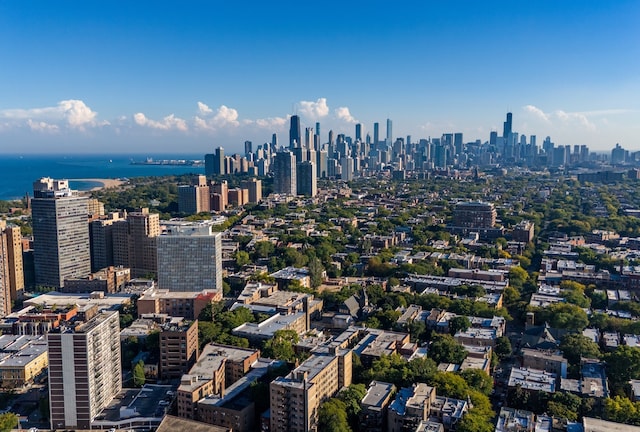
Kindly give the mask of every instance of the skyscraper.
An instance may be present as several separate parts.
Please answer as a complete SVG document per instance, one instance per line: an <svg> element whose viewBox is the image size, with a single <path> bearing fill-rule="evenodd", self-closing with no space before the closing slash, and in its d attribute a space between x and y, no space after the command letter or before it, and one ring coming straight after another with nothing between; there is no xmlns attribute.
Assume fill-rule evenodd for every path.
<svg viewBox="0 0 640 432"><path fill-rule="evenodd" d="M354 162L353 158L349 157L341 157L341 180L349 181L353 181L354 171Z"/></svg>
<svg viewBox="0 0 640 432"><path fill-rule="evenodd" d="M96 417L122 390L119 314L116 310L100 313L85 323L74 328L61 327L47 334L49 362L49 394L51 429L91 429L91 424Z"/></svg>
<svg viewBox="0 0 640 432"><path fill-rule="evenodd" d="M36 285L58 288L64 287L64 279L74 279L86 277L91 271L88 213L88 198L83 196L77 196L69 189L68 180L54 180L50 178L42 178L34 183L34 197L31 201L34 239L34 257Z"/></svg>
<svg viewBox="0 0 640 432"><path fill-rule="evenodd" d="M274 180L274 192L280 194L293 195L297 195L296 161L294 154L288 151L276 153L273 164Z"/></svg>
<svg viewBox="0 0 640 432"><path fill-rule="evenodd" d="M131 273L133 277L145 277L151 275L155 275L157 271L156 247L156 237L160 235L159 214L149 213L148 208L142 208L137 211L129 213L125 220L114 223L113 228L113 257L114 265L127 267L131 269Z"/></svg>
<svg viewBox="0 0 640 432"><path fill-rule="evenodd" d="M190 185L182 185L178 187L178 205L179 211L188 215L196 214L202 212L209 212L211 208L210 203L210 199L209 186L207 185L206 176L200 175L193 177Z"/></svg>
<svg viewBox="0 0 640 432"><path fill-rule="evenodd" d="M506 120L503 125L503 138L508 139L512 132L512 113L508 112L506 116Z"/></svg>
<svg viewBox="0 0 640 432"><path fill-rule="evenodd" d="M289 148L292 149L296 147L302 147L301 134L301 130L300 119L298 115L293 115L290 119L289 143Z"/></svg>
<svg viewBox="0 0 640 432"><path fill-rule="evenodd" d="M297 164L297 170L296 174L297 178L297 194L312 197L317 196L317 176L315 163L310 161L306 161Z"/></svg>
<svg viewBox="0 0 640 432"><path fill-rule="evenodd" d="M391 147L392 143L393 145L392 130L392 120L388 119L387 120L386 140L386 143L387 147Z"/></svg>
<svg viewBox="0 0 640 432"><path fill-rule="evenodd" d="M362 141L362 125L361 123L357 123L355 126L355 139L361 141Z"/></svg>
<svg viewBox="0 0 640 432"><path fill-rule="evenodd" d="M222 290L222 234L213 232L211 223L203 222L195 223L178 221L180 222L165 222L166 232L157 238L158 282L158 287L172 291L185 291Z"/></svg>
<svg viewBox="0 0 640 432"><path fill-rule="evenodd" d="M262 183L260 179L252 178L241 182L241 186L249 191L248 202L251 203L259 203L262 199Z"/></svg>
<svg viewBox="0 0 640 432"><path fill-rule="evenodd" d="M374 123L374 140L373 145L377 147L379 140L379 123L375 122L377 123Z"/></svg>
<svg viewBox="0 0 640 432"><path fill-rule="evenodd" d="M22 247L22 237L20 227L13 225L7 226L5 221L0 221L0 273L0 294L4 299L7 313L10 312L11 301L15 301L22 297L25 285L24 278ZM0 317L2 313L2 299L0 299Z"/></svg>
<svg viewBox="0 0 640 432"><path fill-rule="evenodd" d="M245 141L244 144L245 151L245 155L248 159L249 158L253 151L252 146L252 141Z"/></svg>
<svg viewBox="0 0 640 432"><path fill-rule="evenodd" d="M214 176L215 174L215 167L216 159L215 154L205 154L205 176L210 177Z"/></svg>
<svg viewBox="0 0 640 432"><path fill-rule="evenodd" d="M213 161L213 175L226 175L225 164L225 160L224 151L223 147L218 147L215 151Z"/></svg>

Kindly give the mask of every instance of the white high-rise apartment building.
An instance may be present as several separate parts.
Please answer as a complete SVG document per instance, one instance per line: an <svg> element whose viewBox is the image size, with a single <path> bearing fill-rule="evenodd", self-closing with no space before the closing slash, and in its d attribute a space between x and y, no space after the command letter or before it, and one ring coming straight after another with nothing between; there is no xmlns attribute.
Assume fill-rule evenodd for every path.
<svg viewBox="0 0 640 432"><path fill-rule="evenodd" d="M163 222L166 229L157 239L158 279L158 287L171 290L184 292L210 290L222 290L222 252L221 233L212 232L212 222Z"/></svg>
<svg viewBox="0 0 640 432"><path fill-rule="evenodd" d="M51 429L91 429L91 424L96 417L122 390L122 381L119 314L116 310L100 313L85 323L74 329L63 327L47 334L49 362L49 390Z"/></svg>

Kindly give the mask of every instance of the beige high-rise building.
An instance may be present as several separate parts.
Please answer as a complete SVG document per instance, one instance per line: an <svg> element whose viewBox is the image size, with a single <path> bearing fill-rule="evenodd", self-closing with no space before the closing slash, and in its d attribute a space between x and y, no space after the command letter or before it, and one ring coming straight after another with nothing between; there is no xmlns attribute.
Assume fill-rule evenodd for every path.
<svg viewBox="0 0 640 432"><path fill-rule="evenodd" d="M114 311L100 313L90 320L74 329L62 328L47 335L49 359L49 392L51 429L91 429L91 424L99 413L105 408L122 389L119 313Z"/></svg>
<svg viewBox="0 0 640 432"><path fill-rule="evenodd" d="M211 210L218 211L224 211L228 204L228 184L226 180L218 182L212 183L210 188L211 196Z"/></svg>
<svg viewBox="0 0 640 432"><path fill-rule="evenodd" d="M19 227L12 225L7 226L5 221L0 221L0 316L4 316L11 312L11 302L21 298L24 288L24 280L22 250L22 235Z"/></svg>
<svg viewBox="0 0 640 432"><path fill-rule="evenodd" d="M210 199L210 190L204 175L200 175L192 178L192 184L179 186L178 191L178 203L179 211L186 214L196 214L202 212L208 212L211 210Z"/></svg>
<svg viewBox="0 0 640 432"><path fill-rule="evenodd" d="M352 378L352 350L342 350L334 346L318 348L315 353L285 377L276 378L270 385L270 405L271 409L270 430L275 431L303 432L312 431L318 431L318 412L320 404L337 393L342 388L350 385Z"/></svg>
<svg viewBox="0 0 640 432"><path fill-rule="evenodd" d="M249 193L248 202L251 203L259 203L262 199L262 185L261 180L254 178L241 182L241 188L248 189Z"/></svg>
<svg viewBox="0 0 640 432"><path fill-rule="evenodd" d="M125 221L115 223L113 227L113 257L114 265L126 267L130 268L132 277L142 277L157 273L157 264L156 239L160 234L159 214L149 213L148 208L143 208L138 211L129 213Z"/></svg>
<svg viewBox="0 0 640 432"><path fill-rule="evenodd" d="M101 269L114 265L114 257L113 236L114 224L125 221L127 215L126 210L122 212L112 212L103 218L90 222L91 263L92 271L95 272Z"/></svg>

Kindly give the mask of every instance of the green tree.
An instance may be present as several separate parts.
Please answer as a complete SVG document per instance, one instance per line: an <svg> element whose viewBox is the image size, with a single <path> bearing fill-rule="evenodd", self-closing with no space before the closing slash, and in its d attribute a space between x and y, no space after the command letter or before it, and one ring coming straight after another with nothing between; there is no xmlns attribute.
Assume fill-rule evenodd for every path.
<svg viewBox="0 0 640 432"><path fill-rule="evenodd" d="M6 413L0 414L0 432L8 432L15 428L18 424L19 417L15 414L10 412Z"/></svg>
<svg viewBox="0 0 640 432"><path fill-rule="evenodd" d="M583 309L576 305L568 303L555 303L548 307L539 310L538 313L540 320L548 322L553 327L570 330L580 331L587 327L589 320L587 314Z"/></svg>
<svg viewBox="0 0 640 432"><path fill-rule="evenodd" d="M260 241L255 243L254 247L254 251L255 255L259 258L266 258L273 254L275 250L274 246L271 242L267 241Z"/></svg>
<svg viewBox="0 0 640 432"><path fill-rule="evenodd" d="M459 421L456 427L456 432L493 432L495 428L492 422L486 416L473 412L469 412Z"/></svg>
<svg viewBox="0 0 640 432"><path fill-rule="evenodd" d="M597 344L587 337L586 337L581 334L566 334L563 338L559 346L564 356L571 365L579 365L582 358L600 358L601 354L598 344Z"/></svg>
<svg viewBox="0 0 640 432"><path fill-rule="evenodd" d="M492 377L488 375L485 371L478 369L468 369L461 372L461 375L470 387L488 396L491 392L493 388L493 381Z"/></svg>
<svg viewBox="0 0 640 432"><path fill-rule="evenodd" d="M456 316L449 320L449 331L452 336L459 332L463 332L467 330L471 326L471 322L467 316Z"/></svg>
<svg viewBox="0 0 640 432"><path fill-rule="evenodd" d="M325 432L351 432L347 419L346 404L337 398L332 398L321 404L318 413L318 430Z"/></svg>
<svg viewBox="0 0 640 432"><path fill-rule="evenodd" d="M358 429L359 420L358 416L361 410L360 402L365 396L367 392L367 387L363 384L352 384L343 390L338 394L338 398L344 403L346 407L347 419L349 424L352 429Z"/></svg>
<svg viewBox="0 0 640 432"><path fill-rule="evenodd" d="M512 353L512 347L509 338L505 336L500 336L496 341L495 353L502 359L510 357Z"/></svg>
<svg viewBox="0 0 640 432"><path fill-rule="evenodd" d="M140 361L134 366L133 371L133 378L134 386L136 387L140 387L144 386L145 382L144 362Z"/></svg>
<svg viewBox="0 0 640 432"><path fill-rule="evenodd" d="M298 343L299 339L298 334L293 330L277 330L274 334L273 338L264 342L262 353L265 357L283 360L290 362L294 361L296 356L293 346Z"/></svg>
<svg viewBox="0 0 640 432"><path fill-rule="evenodd" d="M235 254L235 259L236 267L239 268L243 267L245 265L249 264L251 261L250 257L248 252L240 250L238 250Z"/></svg>
<svg viewBox="0 0 640 432"><path fill-rule="evenodd" d="M604 418L611 421L627 424L638 424L639 416L638 409L640 404L634 403L626 397L617 395L612 398L605 399L604 406Z"/></svg>
<svg viewBox="0 0 640 432"><path fill-rule="evenodd" d="M640 378L640 348L624 345L618 346L616 350L606 355L605 358L607 365L607 372L612 388L612 392L621 393L624 386L632 379L636 379Z"/></svg>
<svg viewBox="0 0 640 432"><path fill-rule="evenodd" d="M311 285L312 289L318 288L322 284L323 280L323 274L325 270L320 260L316 257L312 257L309 261L308 266L309 273Z"/></svg>
<svg viewBox="0 0 640 432"><path fill-rule="evenodd" d="M468 352L450 335L435 335L429 349L429 356L437 363L446 362L448 363L461 364Z"/></svg>

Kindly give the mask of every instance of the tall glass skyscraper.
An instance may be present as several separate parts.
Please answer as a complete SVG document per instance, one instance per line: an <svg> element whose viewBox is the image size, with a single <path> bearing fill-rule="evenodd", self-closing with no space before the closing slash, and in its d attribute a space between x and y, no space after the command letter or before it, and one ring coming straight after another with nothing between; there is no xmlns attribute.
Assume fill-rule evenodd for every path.
<svg viewBox="0 0 640 432"><path fill-rule="evenodd" d="M297 195L296 159L293 153L287 151L283 152L277 153L274 159L274 165L273 169L274 175L274 192L276 193L290 195Z"/></svg>
<svg viewBox="0 0 640 432"><path fill-rule="evenodd" d="M300 119L298 115L293 115L290 119L289 143L289 148L293 149L293 148L302 146L301 135L301 130Z"/></svg>

